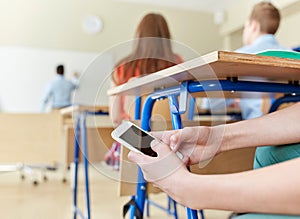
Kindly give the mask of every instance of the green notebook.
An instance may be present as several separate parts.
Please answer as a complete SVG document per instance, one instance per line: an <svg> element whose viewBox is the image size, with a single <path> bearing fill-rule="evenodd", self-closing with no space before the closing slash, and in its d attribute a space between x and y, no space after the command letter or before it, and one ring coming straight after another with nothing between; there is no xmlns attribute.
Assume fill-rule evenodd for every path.
<svg viewBox="0 0 300 219"><path fill-rule="evenodd" d="M291 51L269 50L264 51L259 53L257 53L257 55L264 56L268 56L284 58L288 58L293 59L300 60L300 54L299 52Z"/></svg>

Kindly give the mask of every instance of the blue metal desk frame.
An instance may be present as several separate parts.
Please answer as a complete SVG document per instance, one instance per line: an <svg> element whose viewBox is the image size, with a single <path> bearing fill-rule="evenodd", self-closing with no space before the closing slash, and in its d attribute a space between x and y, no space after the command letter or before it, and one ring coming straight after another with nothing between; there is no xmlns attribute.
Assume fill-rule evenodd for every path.
<svg viewBox="0 0 300 219"><path fill-rule="evenodd" d="M149 95L145 101L143 108L141 126L145 131L150 131L150 121L153 107L156 100L161 99L168 98L172 117L172 124L174 129L180 129L182 126L180 114L182 114L186 108L186 93L207 92L211 91L250 92L257 92L280 93L290 94L290 96L283 98L277 103L279 104L283 102L293 102L300 101L300 87L298 83L291 84L291 83L286 84L282 83L263 82L241 81L227 79L229 80L212 80L197 82L185 82L180 85L157 91ZM138 179L135 200L139 209L143 214L144 208L146 196L146 182L144 179L141 169L139 167L138 174ZM187 208L187 219L198 219L197 211L192 209ZM134 219L134 207L131 207L131 219ZM178 102L178 96L181 96L179 104ZM273 110L279 106L275 106Z"/></svg>
<svg viewBox="0 0 300 219"><path fill-rule="evenodd" d="M108 112L99 111L97 112L88 111L84 110L86 111L80 111L77 116L76 119L75 127L74 152L74 162L75 166L74 171L75 172L74 176L73 199L73 205L74 219L76 219L78 214L82 219L91 219L90 200L89 186L88 163L87 138L86 131L86 117L89 115L108 115ZM79 155L80 147L80 139L81 141L83 157L83 161L85 181L85 192L86 206L87 216L85 216L83 212L78 208L77 203L77 195L78 173Z"/></svg>

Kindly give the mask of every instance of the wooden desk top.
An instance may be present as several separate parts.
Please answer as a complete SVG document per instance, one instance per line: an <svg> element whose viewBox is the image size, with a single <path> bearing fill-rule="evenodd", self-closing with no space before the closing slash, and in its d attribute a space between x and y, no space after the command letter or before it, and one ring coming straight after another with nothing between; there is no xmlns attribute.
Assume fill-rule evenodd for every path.
<svg viewBox="0 0 300 219"><path fill-rule="evenodd" d="M224 79L228 77L255 76L277 81L293 81L300 80L300 61L291 59L244 54L232 52L216 51L197 58L172 67L160 71L134 80L122 85L109 90L108 91L108 95L126 94L127 95L143 95L148 94L157 89L169 87L177 85L181 82L189 80L201 81L205 80Z"/></svg>
<svg viewBox="0 0 300 219"><path fill-rule="evenodd" d="M75 111L82 111L80 112L84 111L97 112L101 111L103 112L107 112L109 111L109 107L107 106L88 106L78 105L74 105L76 106L72 106L60 109L60 114L65 115L70 115Z"/></svg>

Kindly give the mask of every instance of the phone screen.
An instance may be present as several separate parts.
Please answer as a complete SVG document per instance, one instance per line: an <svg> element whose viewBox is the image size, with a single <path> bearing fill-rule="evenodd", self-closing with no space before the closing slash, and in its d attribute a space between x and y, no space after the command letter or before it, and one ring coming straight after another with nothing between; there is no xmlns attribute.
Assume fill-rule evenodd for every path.
<svg viewBox="0 0 300 219"><path fill-rule="evenodd" d="M156 152L152 150L151 146L150 146L152 141L155 140L154 138L146 133L135 126L132 125L132 126L125 131L120 137L122 139L127 142L134 147L143 153L150 156L154 157L158 156Z"/></svg>

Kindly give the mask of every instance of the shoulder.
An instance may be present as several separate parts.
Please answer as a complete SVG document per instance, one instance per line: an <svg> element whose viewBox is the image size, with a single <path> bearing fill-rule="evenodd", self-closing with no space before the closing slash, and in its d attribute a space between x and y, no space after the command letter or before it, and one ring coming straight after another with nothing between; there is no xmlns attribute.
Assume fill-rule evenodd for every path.
<svg viewBox="0 0 300 219"><path fill-rule="evenodd" d="M123 62L119 62L115 67L115 71L118 72L124 71L124 67L126 63L125 61L121 61Z"/></svg>
<svg viewBox="0 0 300 219"><path fill-rule="evenodd" d="M260 49L253 45L246 45L248 46L244 46L236 50L235 51L235 52L242 53L255 53L262 49Z"/></svg>
<svg viewBox="0 0 300 219"><path fill-rule="evenodd" d="M270 34L265 34L256 39L252 44L242 47L241 48L236 50L236 52L247 53L254 54L262 51L271 49L278 50L284 49L284 47L280 45L274 35Z"/></svg>
<svg viewBox="0 0 300 219"><path fill-rule="evenodd" d="M73 85L72 81L65 78L66 77L60 77L62 78L58 78L53 84L53 85L60 86L65 86L63 87L71 86Z"/></svg>
<svg viewBox="0 0 300 219"><path fill-rule="evenodd" d="M115 73L117 77L119 77L124 73L124 69L125 63L123 60L123 62L120 62L115 66L114 71L114 75Z"/></svg>
<svg viewBox="0 0 300 219"><path fill-rule="evenodd" d="M124 61L120 61L117 65L116 64L112 73L112 80L115 84L119 84L120 80L120 79L124 77L124 71L125 61L123 60Z"/></svg>

